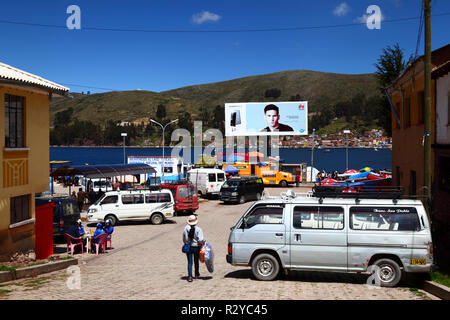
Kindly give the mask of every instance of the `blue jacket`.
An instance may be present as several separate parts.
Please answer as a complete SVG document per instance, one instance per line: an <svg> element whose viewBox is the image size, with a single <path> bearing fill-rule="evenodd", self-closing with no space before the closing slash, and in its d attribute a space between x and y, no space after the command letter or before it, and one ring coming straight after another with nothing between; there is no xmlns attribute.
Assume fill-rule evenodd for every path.
<svg viewBox="0 0 450 320"><path fill-rule="evenodd" d="M85 232L83 225L80 225L78 228L78 232L81 237Z"/></svg>
<svg viewBox="0 0 450 320"><path fill-rule="evenodd" d="M111 235L113 233L114 229L112 225L108 226L110 227L105 226L105 231L109 234L107 235Z"/></svg>
<svg viewBox="0 0 450 320"><path fill-rule="evenodd" d="M98 243L99 241L98 239L94 239L96 237L101 234L103 234L106 232L101 228L97 228L94 233L92 237L93 239L92 241L95 243Z"/></svg>

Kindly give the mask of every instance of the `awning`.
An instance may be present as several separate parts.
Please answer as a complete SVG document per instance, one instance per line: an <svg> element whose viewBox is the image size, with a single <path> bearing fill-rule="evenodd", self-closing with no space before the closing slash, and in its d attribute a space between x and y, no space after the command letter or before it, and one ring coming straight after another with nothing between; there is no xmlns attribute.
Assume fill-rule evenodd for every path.
<svg viewBox="0 0 450 320"><path fill-rule="evenodd" d="M123 164L101 165L70 166L62 166L56 169L51 175L53 177L58 177L79 175L88 178L102 178L118 176L129 175L143 174L150 173L156 173L156 170L152 167L146 164Z"/></svg>

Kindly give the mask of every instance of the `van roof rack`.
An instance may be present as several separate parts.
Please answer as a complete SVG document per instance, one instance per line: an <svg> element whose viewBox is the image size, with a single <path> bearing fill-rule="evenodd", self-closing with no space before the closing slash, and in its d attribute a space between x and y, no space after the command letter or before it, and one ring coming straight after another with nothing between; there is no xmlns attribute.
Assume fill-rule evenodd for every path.
<svg viewBox="0 0 450 320"><path fill-rule="evenodd" d="M351 187L343 186L334 186L314 185L312 192L312 197L323 198L342 198L365 199L400 199L403 195L403 188L396 186L365 186L357 190L350 190Z"/></svg>
<svg viewBox="0 0 450 320"><path fill-rule="evenodd" d="M182 179L171 181L161 182L161 184L166 185L177 185L192 184L192 182L188 179L184 178Z"/></svg>

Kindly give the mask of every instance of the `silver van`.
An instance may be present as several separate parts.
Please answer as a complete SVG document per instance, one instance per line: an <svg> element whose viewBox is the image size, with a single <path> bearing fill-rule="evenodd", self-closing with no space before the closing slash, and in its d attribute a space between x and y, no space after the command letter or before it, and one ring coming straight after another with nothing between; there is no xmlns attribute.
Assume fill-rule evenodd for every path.
<svg viewBox="0 0 450 320"><path fill-rule="evenodd" d="M420 200L392 199L370 199L299 197L289 189L283 197L258 201L250 207L231 230L228 247L227 262L236 266L250 266L255 277L260 280L274 280L282 270L303 270L369 273L378 286L392 287L397 285L401 278L402 272L429 273L433 264L432 241L429 221L425 210Z"/></svg>
<svg viewBox="0 0 450 320"><path fill-rule="evenodd" d="M89 207L86 217L87 222L101 222L110 219L113 225L117 225L120 221L135 220L148 220L153 224L162 224L166 219L174 216L174 200L171 191L166 189L156 191L146 190L136 190L114 191L107 192L99 199L95 203Z"/></svg>

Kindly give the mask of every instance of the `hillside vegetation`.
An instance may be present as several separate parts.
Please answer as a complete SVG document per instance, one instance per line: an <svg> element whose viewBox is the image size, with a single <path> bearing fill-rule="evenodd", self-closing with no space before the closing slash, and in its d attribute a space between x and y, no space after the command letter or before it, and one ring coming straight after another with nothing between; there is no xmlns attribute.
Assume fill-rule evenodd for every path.
<svg viewBox="0 0 450 320"><path fill-rule="evenodd" d="M308 100L309 116L309 129L316 128L317 133L333 130L335 121L339 121L339 127L351 126L355 130L364 130L376 127L381 96L378 90L375 74L347 75L301 70L292 70L263 75L240 78L227 81L190 86L158 93L144 90L128 91L117 91L94 94L73 93L73 98L53 98L50 108L51 134L51 144L56 145L78 144L99 145L121 144L120 129L128 131L131 143L147 145L160 142L160 128L148 123L150 117L164 123L176 118L180 119L179 124L169 126L166 132L169 139L171 130L180 127L191 131L194 119L203 121L203 128L214 127L224 130L224 104L228 102L300 101ZM117 123L134 122L133 128L120 127L116 130ZM82 130L90 132L76 138Z"/></svg>

